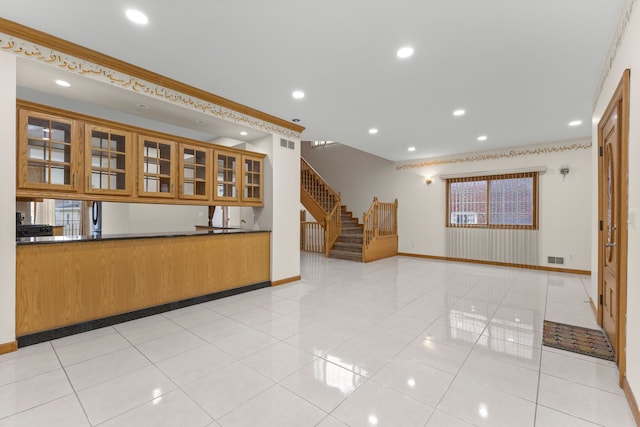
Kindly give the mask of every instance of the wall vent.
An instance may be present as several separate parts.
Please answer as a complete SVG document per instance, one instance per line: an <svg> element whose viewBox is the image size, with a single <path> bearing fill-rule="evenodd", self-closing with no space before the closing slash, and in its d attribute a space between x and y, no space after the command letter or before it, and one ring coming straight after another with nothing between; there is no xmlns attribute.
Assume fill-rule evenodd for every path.
<svg viewBox="0 0 640 427"><path fill-rule="evenodd" d="M549 256L547 262L550 264L564 264L564 257L553 257Z"/></svg>
<svg viewBox="0 0 640 427"><path fill-rule="evenodd" d="M295 149L295 143L294 141L290 141L283 139L281 139L280 142L280 146L283 148L287 148L293 150Z"/></svg>

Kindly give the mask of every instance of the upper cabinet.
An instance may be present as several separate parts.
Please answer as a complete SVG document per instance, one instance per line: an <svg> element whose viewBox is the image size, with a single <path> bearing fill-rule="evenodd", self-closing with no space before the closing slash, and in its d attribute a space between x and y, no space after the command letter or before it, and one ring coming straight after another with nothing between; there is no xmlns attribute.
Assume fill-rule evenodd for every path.
<svg viewBox="0 0 640 427"><path fill-rule="evenodd" d="M215 158L214 175L214 200L223 201L239 201L238 173L241 155L236 152L215 149L214 154Z"/></svg>
<svg viewBox="0 0 640 427"><path fill-rule="evenodd" d="M242 155L242 201L246 202L263 203L263 158L249 155Z"/></svg>
<svg viewBox="0 0 640 427"><path fill-rule="evenodd" d="M124 124L24 101L17 101L17 181L16 196L29 199L48 198L99 201L202 205L263 206L264 181L263 154L177 137Z"/></svg>
<svg viewBox="0 0 640 427"><path fill-rule="evenodd" d="M85 165L85 170L87 182L86 192L94 194L111 194L132 195L134 175L134 165L132 157L132 146L133 142L131 133L99 126L87 124L85 128L85 136L86 140L85 149L86 160Z"/></svg>
<svg viewBox="0 0 640 427"><path fill-rule="evenodd" d="M141 196L147 196L169 198L175 197L176 191L176 175L175 171L176 157L176 142L165 140L143 135L139 137L139 150L140 155L139 168L139 183L138 194Z"/></svg>
<svg viewBox="0 0 640 427"><path fill-rule="evenodd" d="M20 109L19 114L19 125L17 155L18 187L31 189L77 191L78 171L81 153L77 135L78 134L74 120L66 118Z"/></svg>
<svg viewBox="0 0 640 427"><path fill-rule="evenodd" d="M180 197L184 199L207 200L210 198L210 150L206 148L180 144L180 164L179 168L180 188Z"/></svg>

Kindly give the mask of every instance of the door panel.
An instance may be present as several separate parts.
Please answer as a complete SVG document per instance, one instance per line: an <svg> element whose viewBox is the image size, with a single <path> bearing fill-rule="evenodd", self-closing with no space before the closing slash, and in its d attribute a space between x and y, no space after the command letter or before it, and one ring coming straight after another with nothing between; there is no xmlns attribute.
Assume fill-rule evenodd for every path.
<svg viewBox="0 0 640 427"><path fill-rule="evenodd" d="M603 222L603 249L604 253L602 269L603 277L603 287L602 291L603 309L602 326L614 349L618 349L618 291L619 283L618 276L619 263L618 228L620 216L619 190L620 186L619 155L618 109L614 108L608 117L603 118L606 120L603 132L603 173L601 177L604 201L602 214Z"/></svg>

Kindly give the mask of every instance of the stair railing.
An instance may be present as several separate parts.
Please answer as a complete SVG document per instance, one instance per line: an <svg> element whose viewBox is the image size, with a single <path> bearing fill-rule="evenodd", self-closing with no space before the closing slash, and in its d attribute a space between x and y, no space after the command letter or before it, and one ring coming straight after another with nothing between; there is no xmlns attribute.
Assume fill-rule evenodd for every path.
<svg viewBox="0 0 640 427"><path fill-rule="evenodd" d="M305 192L309 195L300 199L305 200L305 206L310 210L312 214L324 228L324 252L327 257L331 249L341 233L340 193L335 192L305 160L301 157L301 192ZM311 203L310 207L306 206L307 201ZM308 197L313 200L309 201Z"/></svg>
<svg viewBox="0 0 640 427"><path fill-rule="evenodd" d="M337 202L334 206L330 213L325 217L325 247L325 256L329 257L329 253L334 244L337 240L341 232L341 219L340 198L338 194Z"/></svg>
<svg viewBox="0 0 640 427"><path fill-rule="evenodd" d="M312 167L301 157L301 186L315 201L322 209L324 211L325 215L330 213L336 205L340 206L340 195L332 189Z"/></svg>
<svg viewBox="0 0 640 427"><path fill-rule="evenodd" d="M381 238L397 236L397 213L398 203L397 198L394 203L384 202L379 202L375 196L369 209L363 216L363 255L366 260L366 252L375 240Z"/></svg>
<svg viewBox="0 0 640 427"><path fill-rule="evenodd" d="M300 235L301 239L301 243L300 247L301 251L320 253L325 254L325 241L323 224L315 222L302 221L301 224L301 230Z"/></svg>

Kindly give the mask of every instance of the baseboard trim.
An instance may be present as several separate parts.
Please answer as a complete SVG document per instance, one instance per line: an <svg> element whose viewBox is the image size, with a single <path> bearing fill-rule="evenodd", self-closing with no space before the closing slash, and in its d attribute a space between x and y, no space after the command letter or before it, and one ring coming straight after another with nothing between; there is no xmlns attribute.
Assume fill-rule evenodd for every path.
<svg viewBox="0 0 640 427"><path fill-rule="evenodd" d="M301 276L299 274L298 276L294 276L289 278L279 280L271 282L271 286L277 286L301 280Z"/></svg>
<svg viewBox="0 0 640 427"><path fill-rule="evenodd" d="M593 299L590 297L589 299L590 305L594 314L594 315L597 320L598 316L598 311L596 305L594 303Z"/></svg>
<svg viewBox="0 0 640 427"><path fill-rule="evenodd" d="M507 267L511 267L545 271L574 274L583 275L591 275L591 271L587 270L569 269L544 266L539 266L509 263L478 260L467 259L428 255L405 253L402 252L397 255L404 256L431 259L437 260L459 262Z"/></svg>
<svg viewBox="0 0 640 427"><path fill-rule="evenodd" d="M169 311L187 307L263 288L270 287L270 282L268 281L217 292L173 302L106 317L44 331L34 333L17 337L17 346L22 347L56 339L105 327Z"/></svg>
<svg viewBox="0 0 640 427"><path fill-rule="evenodd" d="M18 347L18 345L17 341L11 341L13 342L3 343L5 344L0 344L0 355L16 351Z"/></svg>
<svg viewBox="0 0 640 427"><path fill-rule="evenodd" d="M624 391L627 400L636 423L636 425L640 426L640 410L636 400L629 384L626 377L623 379L623 383L622 387Z"/></svg>

